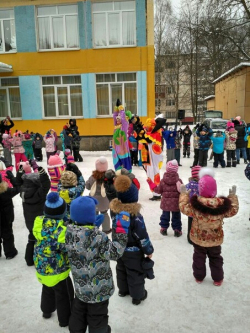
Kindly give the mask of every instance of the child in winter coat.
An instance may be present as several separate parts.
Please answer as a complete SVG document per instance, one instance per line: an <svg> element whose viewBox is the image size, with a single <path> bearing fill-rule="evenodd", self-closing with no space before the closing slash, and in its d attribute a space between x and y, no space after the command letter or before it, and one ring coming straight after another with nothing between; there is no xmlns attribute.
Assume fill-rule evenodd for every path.
<svg viewBox="0 0 250 333"><path fill-rule="evenodd" d="M41 309L43 313L43 317L47 319L51 317L52 311L53 313L56 309L60 328L68 326L71 312L71 302L73 301L74 295L73 285L70 276L69 278L70 268L65 245L66 226L64 226L63 218L66 213L66 204L64 200L59 197L58 193L49 193L47 196L44 207L44 214L41 216L37 216L34 223L33 233L36 240L34 250L34 260L38 281L42 284L41 305Z"/></svg>
<svg viewBox="0 0 250 333"><path fill-rule="evenodd" d="M33 140L30 134L29 133L25 133L24 135L24 139L22 143L25 150L25 155L27 158L28 159L34 159L33 144Z"/></svg>
<svg viewBox="0 0 250 333"><path fill-rule="evenodd" d="M170 213L172 213L172 228L174 231L174 236L179 238L182 234L182 228L181 215L179 207L180 184L182 184L182 180L179 178L178 171L178 164L176 160L167 162L166 171L163 176L163 177L158 186L155 185L151 180L147 180L151 189L155 192L162 195L160 208L163 210L162 214L160 218L161 222L158 224L161 226L160 233L165 236L167 235L167 230L170 224Z"/></svg>
<svg viewBox="0 0 250 333"><path fill-rule="evenodd" d="M108 164L107 159L103 156L100 157L100 158L96 160L95 164L96 168L97 169L92 172L92 174L86 182L86 189L90 190L90 196L91 196L97 199L98 203L97 208L97 214L100 213L104 215L104 221L102 225L102 231L108 234L112 231L110 225L110 218L107 212L108 212L109 206L109 201L106 195L104 184L105 172L106 172L108 168Z"/></svg>
<svg viewBox="0 0 250 333"><path fill-rule="evenodd" d="M217 132L213 137L212 135L211 139L213 143L213 148L214 162L213 164L214 168L217 168L219 163L223 169L226 166L224 158L224 145L226 137L225 133L220 132L222 131L217 131Z"/></svg>
<svg viewBox="0 0 250 333"><path fill-rule="evenodd" d="M14 166L10 166L6 167L6 165L7 164L8 166L8 161L5 165L5 163L1 160L0 161L0 174L2 178L2 181L5 181L8 185L8 187L12 188L13 186L7 174L7 171L11 171L12 173L13 167Z"/></svg>
<svg viewBox="0 0 250 333"><path fill-rule="evenodd" d="M168 161L170 161L174 159L175 151L175 138L177 133L176 130L171 127L170 126L169 130L165 130L162 134L162 135L166 142L167 160Z"/></svg>
<svg viewBox="0 0 250 333"><path fill-rule="evenodd" d="M62 174L58 185L58 189L57 190L59 194L65 201L67 205L67 210L66 214L64 218L65 222L68 222L70 218L70 207L72 200L76 199L77 197L81 196L84 191L85 187L85 181L82 175L82 174L76 165L72 163L71 163L67 165L65 170Z"/></svg>
<svg viewBox="0 0 250 333"><path fill-rule="evenodd" d="M193 137L193 145L194 153L194 157L193 166L192 164L191 168L194 166L198 165L199 161L199 138L197 134L196 133L197 130L200 126L199 122L193 129L192 131Z"/></svg>
<svg viewBox="0 0 250 333"><path fill-rule="evenodd" d="M29 232L25 255L25 259L28 266L34 265L33 256L35 240L32 230L33 228L35 218L39 215L43 215L44 204L46 199L46 196L49 191L50 187L50 180L48 175L42 167L38 167L38 173L25 173L25 172L21 163L16 176L16 182L18 186L21 186L20 191L20 195L22 199L23 210L25 222L27 228Z"/></svg>
<svg viewBox="0 0 250 333"><path fill-rule="evenodd" d="M6 176L12 184L12 188L9 187L7 182L3 180L0 173L0 256L1 258L2 244L3 242L3 248L6 259L12 259L19 253L15 247L14 241L14 237L12 225L14 221L14 208L12 198L19 193L19 187L15 184L14 179L12 172L9 169Z"/></svg>
<svg viewBox="0 0 250 333"><path fill-rule="evenodd" d="M183 156L185 159L186 155L189 159L190 155L190 140L192 133L192 132L188 125L187 125L182 132L183 138Z"/></svg>
<svg viewBox="0 0 250 333"><path fill-rule="evenodd" d="M181 186L181 193L179 203L180 209L183 214L193 217L192 227L190 233L190 238L193 243L194 248L193 263L193 274L197 283L202 283L206 275L206 258L208 256L212 279L215 286L220 286L222 283L224 278L223 265L223 259L221 255L221 245L223 242L223 230L222 226L224 222L223 219L236 215L239 207L238 203L238 199L236 195L236 187L234 186L229 191L229 197L216 197L217 191L217 185L214 176L213 170L208 168L204 168L200 170L199 177L199 196L194 196L190 199L185 186Z"/></svg>
<svg viewBox="0 0 250 333"><path fill-rule="evenodd" d="M10 140L14 148L15 163L16 171L18 171L18 163L21 161L26 161L28 160L25 154L25 151L23 146L22 143L24 140L24 136L22 132L21 131L17 131L13 136L12 140L11 138Z"/></svg>
<svg viewBox="0 0 250 333"><path fill-rule="evenodd" d="M120 223L114 224L114 238L112 242L105 233L100 231L96 225L100 225L100 220L103 216L96 216L96 206L98 202L94 197L82 196L72 201L70 212L70 216L73 223L67 226L66 241L66 246L74 282L76 295L74 300L69 323L69 329L71 333L80 332L85 332L88 326L89 332L110 333L111 329L108 323L108 310L109 298L114 294L114 286L111 267L110 269L110 260L116 260L122 256L128 240L128 231L130 223L129 219L121 219Z"/></svg>
<svg viewBox="0 0 250 333"><path fill-rule="evenodd" d="M234 123L228 121L225 133L226 137L226 145L227 163L227 167L236 167L236 141L238 136L238 132L234 129Z"/></svg>
<svg viewBox="0 0 250 333"><path fill-rule="evenodd" d="M36 160L38 161L42 161L43 159L42 149L43 141L43 137L40 133L36 133L34 137L33 145L34 149L34 155Z"/></svg>
<svg viewBox="0 0 250 333"><path fill-rule="evenodd" d="M49 130L44 137L45 147L47 158L47 164L49 159L50 156L55 154L55 137L53 133L53 130Z"/></svg>
<svg viewBox="0 0 250 333"><path fill-rule="evenodd" d="M183 166L180 163L180 153L182 146L182 142L181 144L182 138L182 132L180 128L177 132L175 139L175 149L174 151L175 155L174 157L177 161L178 162L178 166Z"/></svg>
<svg viewBox="0 0 250 333"><path fill-rule="evenodd" d="M52 192L57 192L59 182L62 174L65 169L65 166L61 158L56 154L55 155L51 155L49 158L48 165L48 172L50 176L51 182L51 188L50 188Z"/></svg>
<svg viewBox="0 0 250 333"><path fill-rule="evenodd" d="M194 195L199 195L198 186L199 176L199 172L201 168L200 166L193 166L191 172L192 177L190 179L189 177L189 182L186 186L187 191L189 191L189 196L190 200L193 196ZM192 224L193 218L194 217L188 216L188 226L187 239L190 244L193 244L191 240L190 239L190 232Z"/></svg>
<svg viewBox="0 0 250 333"><path fill-rule="evenodd" d="M81 137L79 136L79 132L72 129L71 131L72 137L71 141L73 153L74 158L75 162L83 162L82 156L80 154L80 145Z"/></svg>
<svg viewBox="0 0 250 333"><path fill-rule="evenodd" d="M208 151L210 147L211 143L211 138L213 134L213 133L212 129L209 128L203 124L197 129L196 133L199 138L199 165L203 167L207 165Z"/></svg>
<svg viewBox="0 0 250 333"><path fill-rule="evenodd" d="M131 164L135 166L139 165L138 164L138 142L132 134L129 138L130 148Z"/></svg>
<svg viewBox="0 0 250 333"><path fill-rule="evenodd" d="M12 144L10 140L11 139L11 135L6 133L5 132L2 136L3 139L2 144L4 148L3 149L4 153L4 157L8 162L11 166L12 164L12 157L11 150Z"/></svg>
<svg viewBox="0 0 250 333"><path fill-rule="evenodd" d="M123 297L129 294L132 298L132 304L137 305L147 298L147 292L145 289L145 272L142 266L146 259L149 260L152 256L154 249L148 235L145 223L143 217L140 212L141 206L138 202L138 190L129 177L124 175L116 177L114 184L117 194L117 198L111 201L110 208L116 215L112 217L113 227L113 232L115 227L120 222L124 220L130 220L130 225L128 233L128 240L125 251L121 258L117 260L116 272L117 276L118 296ZM153 262L151 261L152 267L153 266ZM114 238L114 233L112 235Z"/></svg>

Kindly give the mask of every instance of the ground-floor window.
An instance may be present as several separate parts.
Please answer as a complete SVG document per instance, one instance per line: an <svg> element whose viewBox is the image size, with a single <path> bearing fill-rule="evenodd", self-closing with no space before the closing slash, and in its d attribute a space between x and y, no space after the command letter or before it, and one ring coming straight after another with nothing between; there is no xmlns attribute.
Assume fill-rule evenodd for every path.
<svg viewBox="0 0 250 333"><path fill-rule="evenodd" d="M83 116L82 103L82 96L81 75L76 75L74 76L54 76L42 77L43 107L44 105L44 117L67 117L71 116L74 117Z"/></svg>
<svg viewBox="0 0 250 333"><path fill-rule="evenodd" d="M126 109L132 112L132 114L137 114L137 78L136 73L111 73L107 74L96 74L96 81L97 103L97 116L108 116L112 115L118 97Z"/></svg>
<svg viewBox="0 0 250 333"><path fill-rule="evenodd" d="M19 84L19 80L20 79L11 77L12 78L1 78L0 81L0 118L7 117L5 116L10 116L10 118L21 118L22 116L21 105L20 95Z"/></svg>

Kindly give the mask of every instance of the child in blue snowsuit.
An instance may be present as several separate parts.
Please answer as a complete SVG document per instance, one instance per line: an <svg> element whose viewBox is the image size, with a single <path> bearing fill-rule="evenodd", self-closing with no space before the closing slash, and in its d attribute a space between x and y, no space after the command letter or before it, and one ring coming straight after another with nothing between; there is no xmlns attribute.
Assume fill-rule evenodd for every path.
<svg viewBox="0 0 250 333"><path fill-rule="evenodd" d="M213 134L213 133L212 129L209 128L203 124L197 129L196 133L199 138L199 165L203 167L207 166L208 151L210 147L211 143L211 138Z"/></svg>
<svg viewBox="0 0 250 333"><path fill-rule="evenodd" d="M165 139L166 143L167 158L167 162L175 159L175 138L177 133L176 130L171 127L170 126L169 130L165 130L163 133L163 138Z"/></svg>
<svg viewBox="0 0 250 333"><path fill-rule="evenodd" d="M225 133L220 132L222 131L217 131L217 132L213 137L212 135L211 139L213 143L213 150L214 160L213 167L217 169L219 162L222 168L225 168L226 164L224 158L224 145L226 137Z"/></svg>

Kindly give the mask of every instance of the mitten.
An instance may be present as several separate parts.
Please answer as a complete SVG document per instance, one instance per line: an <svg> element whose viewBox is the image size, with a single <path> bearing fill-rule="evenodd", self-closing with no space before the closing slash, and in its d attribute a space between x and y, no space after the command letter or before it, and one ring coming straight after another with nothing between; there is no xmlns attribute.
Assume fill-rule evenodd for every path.
<svg viewBox="0 0 250 333"><path fill-rule="evenodd" d="M37 170L39 167L34 159L29 161L31 166L32 166L33 170Z"/></svg>
<svg viewBox="0 0 250 333"><path fill-rule="evenodd" d="M181 184L180 187L180 193L182 193L187 194L188 192L185 185L183 184Z"/></svg>
<svg viewBox="0 0 250 333"><path fill-rule="evenodd" d="M13 173L9 170L7 170L6 173L6 179L7 177L10 181L14 176Z"/></svg>
<svg viewBox="0 0 250 333"><path fill-rule="evenodd" d="M68 165L67 163L66 169L67 171L71 171L75 173L78 179L81 175L82 177L82 174L77 166L73 163L69 163Z"/></svg>
<svg viewBox="0 0 250 333"><path fill-rule="evenodd" d="M113 229L115 229L115 232L118 233L128 234L128 230L130 225L130 215L129 213L125 211L121 211L120 213L116 215L116 218L113 224Z"/></svg>
<svg viewBox="0 0 250 333"><path fill-rule="evenodd" d="M148 177L147 181L151 190L153 191L156 186L157 188L157 185L153 183L151 179L149 178Z"/></svg>
<svg viewBox="0 0 250 333"><path fill-rule="evenodd" d="M133 178L133 180L132 181L137 188L139 191L140 189L140 184L137 178Z"/></svg>
<svg viewBox="0 0 250 333"><path fill-rule="evenodd" d="M38 167L38 172L40 175L45 174L45 171L43 167Z"/></svg>
<svg viewBox="0 0 250 333"><path fill-rule="evenodd" d="M229 189L229 195L236 195L236 186L234 185L233 184L232 189Z"/></svg>

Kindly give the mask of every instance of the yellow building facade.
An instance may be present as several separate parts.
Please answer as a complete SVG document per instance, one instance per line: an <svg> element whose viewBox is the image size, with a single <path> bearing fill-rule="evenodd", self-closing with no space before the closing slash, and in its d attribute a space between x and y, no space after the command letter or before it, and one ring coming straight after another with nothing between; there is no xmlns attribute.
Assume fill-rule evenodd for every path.
<svg viewBox="0 0 250 333"><path fill-rule="evenodd" d="M12 118L15 124L14 130L31 131L43 134L52 127L59 134L64 126L71 118L76 119L80 134L83 138L83 149L105 149L109 138L113 133L113 119L112 114L117 97L133 114L137 114L144 120L148 117L154 117L154 60L153 17L153 0L108 1L88 0L84 1L60 0L38 1L18 0L14 1L0 1L0 27L3 37L0 47L0 62L10 65L8 71L0 66L0 119L8 115Z"/></svg>

